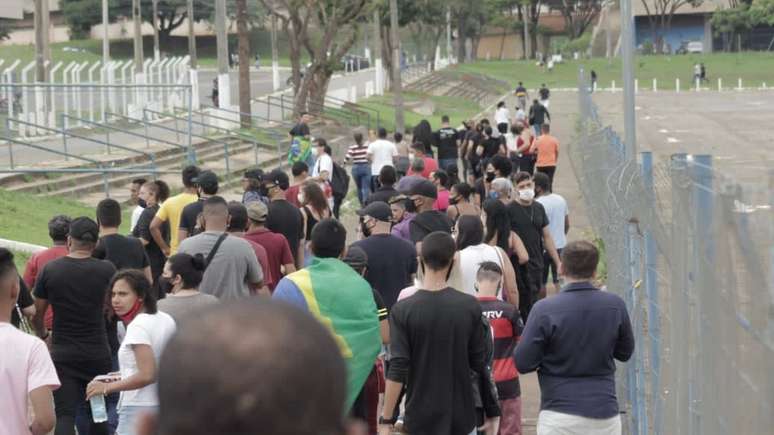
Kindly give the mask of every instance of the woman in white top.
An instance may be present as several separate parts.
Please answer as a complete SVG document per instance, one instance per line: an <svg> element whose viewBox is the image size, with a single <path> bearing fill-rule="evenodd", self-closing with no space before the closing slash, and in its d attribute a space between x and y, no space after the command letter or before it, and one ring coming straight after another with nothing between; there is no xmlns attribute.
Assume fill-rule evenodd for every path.
<svg viewBox="0 0 774 435"><path fill-rule="evenodd" d="M481 263L487 261L492 261L499 265L504 272L503 294L498 296L503 300L518 306L518 290L514 271L507 253L497 246L492 246L484 242L484 227L480 218L475 216L463 215L458 220L455 226L457 248L459 252L462 284L461 291L475 296L477 292L475 286L477 272Z"/></svg>
<svg viewBox="0 0 774 435"><path fill-rule="evenodd" d="M134 435L137 419L142 414L156 411L158 407L156 384L159 359L164 348L176 329L175 321L168 314L158 311L156 302L150 283L140 270L123 270L116 273L111 282L111 302L114 313L119 317L126 327L126 333L118 352L120 372L99 377L88 384L86 392L87 400L93 396L121 392L118 406L119 422L116 435Z"/></svg>
<svg viewBox="0 0 774 435"><path fill-rule="evenodd" d="M505 103L501 101L498 103L494 118L495 118L495 124L498 132L503 135L507 133L509 127L510 121L510 113Z"/></svg>
<svg viewBox="0 0 774 435"><path fill-rule="evenodd" d="M330 184L333 172L333 167L332 150L325 139L321 138L315 139L317 154L317 159L314 164L311 177L307 180L315 181L319 184L328 202L330 208L333 209L334 207L332 191Z"/></svg>

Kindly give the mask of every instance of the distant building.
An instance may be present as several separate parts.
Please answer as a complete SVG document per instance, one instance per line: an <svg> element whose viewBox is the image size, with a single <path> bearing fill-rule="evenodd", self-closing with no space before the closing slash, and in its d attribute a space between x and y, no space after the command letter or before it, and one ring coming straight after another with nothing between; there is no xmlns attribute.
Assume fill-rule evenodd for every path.
<svg viewBox="0 0 774 435"><path fill-rule="evenodd" d="M663 29L656 28L656 37L663 40L663 53L675 53L682 48L686 47L688 43L694 42L693 48L697 47L696 42L700 42L704 53L708 53L721 48L715 46L711 22L712 14L718 9L730 7L728 0L705 0L698 6L684 5L675 12L669 29ZM649 6L647 10L642 0L632 0L635 28L635 43L639 50L649 44L657 45L648 12L655 14L654 0L646 0Z"/></svg>

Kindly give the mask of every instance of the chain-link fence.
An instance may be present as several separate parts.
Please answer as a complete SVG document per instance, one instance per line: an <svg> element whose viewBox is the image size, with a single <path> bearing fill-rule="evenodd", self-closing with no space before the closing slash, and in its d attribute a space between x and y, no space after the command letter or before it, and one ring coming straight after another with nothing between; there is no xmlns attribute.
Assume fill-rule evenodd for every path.
<svg viewBox="0 0 774 435"><path fill-rule="evenodd" d="M770 434L774 428L774 210L774 169L762 170L754 184L742 184L729 177L725 170L714 167L712 155L673 154L665 157L647 152L627 157L621 138L610 127L604 127L581 73L579 94L580 110L576 139L568 150L594 229L605 252L607 290L623 296L629 308L637 341L634 357L619 369L619 398L628 434Z"/></svg>

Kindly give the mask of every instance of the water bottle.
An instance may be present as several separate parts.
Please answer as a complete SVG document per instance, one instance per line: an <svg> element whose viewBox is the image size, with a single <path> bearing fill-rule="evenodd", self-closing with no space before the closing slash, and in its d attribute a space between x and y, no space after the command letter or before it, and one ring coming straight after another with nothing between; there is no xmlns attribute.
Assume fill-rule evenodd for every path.
<svg viewBox="0 0 774 435"><path fill-rule="evenodd" d="M101 423L107 421L107 414L105 400L103 395L95 395L90 398L90 404L92 415L93 421L96 423Z"/></svg>

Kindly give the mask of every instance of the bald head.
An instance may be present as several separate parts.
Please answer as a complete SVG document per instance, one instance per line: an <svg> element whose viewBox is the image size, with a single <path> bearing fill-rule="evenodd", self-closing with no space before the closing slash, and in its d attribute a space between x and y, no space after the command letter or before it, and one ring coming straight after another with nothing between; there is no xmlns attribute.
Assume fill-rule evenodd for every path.
<svg viewBox="0 0 774 435"><path fill-rule="evenodd" d="M344 431L346 369L338 349L329 332L313 317L285 304L258 299L221 304L190 317L180 323L177 334L171 339L162 356L159 373L158 388L160 406L158 427L160 435L251 434L259 432L266 435L342 435Z"/></svg>

